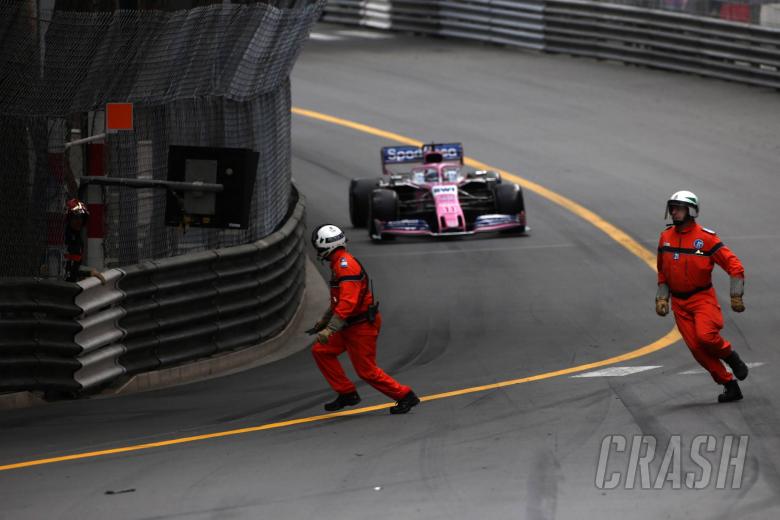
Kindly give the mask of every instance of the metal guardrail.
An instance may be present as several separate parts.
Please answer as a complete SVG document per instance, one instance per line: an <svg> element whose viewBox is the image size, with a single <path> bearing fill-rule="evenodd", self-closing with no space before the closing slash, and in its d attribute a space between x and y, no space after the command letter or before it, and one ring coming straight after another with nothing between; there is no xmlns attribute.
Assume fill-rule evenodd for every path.
<svg viewBox="0 0 780 520"><path fill-rule="evenodd" d="M263 342L279 334L292 319L302 299L305 284L304 225L305 208L303 198L296 195L290 214L281 228L265 238L251 244L147 262L122 269L113 269L102 273L105 283L93 277L75 284L37 279L0 279L0 391L41 390L76 394L97 388L120 377L156 369Z"/></svg>
<svg viewBox="0 0 780 520"><path fill-rule="evenodd" d="M82 311L73 301L80 290L77 285L65 282L30 278L0 280L0 391L35 390L53 389L64 390L75 390L78 386L72 376L80 366L76 358L80 350L73 337L82 329L76 320Z"/></svg>
<svg viewBox="0 0 780 520"><path fill-rule="evenodd" d="M93 277L78 282L81 292L75 297L75 303L83 311L77 320L81 330L75 335L74 341L80 348L77 359L81 367L74 374L74 379L78 384L80 390L92 388L109 381L125 373L125 369L117 361L123 350L121 344L116 344L125 334L118 326L118 321L125 313L122 303L125 295L117 286L120 279L124 276L124 272L118 269L113 269L103 273L105 284Z"/></svg>
<svg viewBox="0 0 780 520"><path fill-rule="evenodd" d="M173 365L182 361L206 357L219 352L259 343L278 334L291 319L301 298L304 287L303 222L303 205L299 202L290 218L280 230L265 239L251 244L140 264L126 270L118 285L125 294L123 305L126 313L117 324L125 333L122 343L124 350L118 362L131 374Z"/></svg>
<svg viewBox="0 0 780 520"><path fill-rule="evenodd" d="M673 12L584 0L441 0L428 2L405 0L330 0L324 12L324 21L474 40L578 56L590 57L689 73L767 87L780 88L780 29Z"/></svg>

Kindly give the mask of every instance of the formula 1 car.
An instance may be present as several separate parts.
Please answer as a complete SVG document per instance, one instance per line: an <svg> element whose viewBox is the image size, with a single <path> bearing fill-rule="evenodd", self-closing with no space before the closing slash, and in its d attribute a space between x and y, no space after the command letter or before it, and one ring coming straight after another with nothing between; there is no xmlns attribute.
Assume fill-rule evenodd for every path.
<svg viewBox="0 0 780 520"><path fill-rule="evenodd" d="M355 227L367 227L371 238L376 241L394 238L400 235L453 236L498 231L524 234L526 230L526 219L522 189L516 184L503 181L499 173L492 171L465 171L463 149L460 143L428 144L421 147L407 146L384 147L381 151L383 175L380 179L352 179L349 189L349 207L351 223Z"/></svg>

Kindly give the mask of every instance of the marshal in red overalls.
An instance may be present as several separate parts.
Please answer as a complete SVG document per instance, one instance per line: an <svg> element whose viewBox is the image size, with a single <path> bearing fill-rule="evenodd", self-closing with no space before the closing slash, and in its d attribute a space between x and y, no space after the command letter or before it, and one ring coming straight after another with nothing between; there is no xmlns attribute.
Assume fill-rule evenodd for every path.
<svg viewBox="0 0 780 520"><path fill-rule="evenodd" d="M318 338L312 349L313 356L320 370L332 388L339 394L336 400L325 405L326 410L333 411L360 402L355 385L346 375L337 356L347 353L359 377L385 395L399 403L390 409L392 413L405 413L420 402L411 388L399 383L376 365L376 345L383 318L375 305L367 274L361 265L344 247L345 239L343 233L336 226L326 225L318 227L311 238L321 257L329 260L331 269L330 292L330 308L310 332L318 332Z"/></svg>
<svg viewBox="0 0 780 520"><path fill-rule="evenodd" d="M726 386L726 393L719 397L720 402L740 399L742 395L734 377L725 367L722 361L727 363L739 379L747 377L747 367L732 348L731 344L719 334L724 325L723 317L712 282L712 273L715 263L725 270L732 279L732 308L740 313L743 309L742 294L744 283L744 268L735 254L721 242L715 232L699 225L694 218L698 213L698 198L690 192L676 192L668 202L667 208L675 222L660 234L657 260L659 289L656 304L658 314L665 315L668 311L668 299L671 294L672 308L679 331L695 359L709 372L716 383Z"/></svg>

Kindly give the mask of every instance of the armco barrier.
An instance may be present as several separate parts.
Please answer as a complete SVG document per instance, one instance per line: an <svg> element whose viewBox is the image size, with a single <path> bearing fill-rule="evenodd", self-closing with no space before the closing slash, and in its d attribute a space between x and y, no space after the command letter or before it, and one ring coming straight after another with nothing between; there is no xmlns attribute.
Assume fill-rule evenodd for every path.
<svg viewBox="0 0 780 520"><path fill-rule="evenodd" d="M80 348L77 358L80 367L73 375L81 390L92 388L109 381L125 373L125 369L116 362L123 351L121 344L116 344L124 336L124 332L118 325L118 320L126 313L121 304L125 296L117 287L118 281L124 276L124 272L118 269L113 269L103 273L105 284L92 276L78 283L82 290L75 299L75 303L83 312L77 319L81 330L75 335L75 342Z"/></svg>
<svg viewBox="0 0 780 520"><path fill-rule="evenodd" d="M392 30L409 31L495 43L552 52L610 60L718 78L766 87L780 88L780 29L672 12L583 0L541 0L537 1L485 0L440 0L427 2L404 0L329 0L324 13L324 21Z"/></svg>
<svg viewBox="0 0 780 520"><path fill-rule="evenodd" d="M81 367L76 358L80 350L73 337L82 329L76 320L83 311L73 302L81 288L71 283L29 278L25 279L0 279L0 391L35 390L53 390L71 391L79 388L72 375Z"/></svg>
<svg viewBox="0 0 780 520"><path fill-rule="evenodd" d="M304 200L296 194L293 207L281 229L255 243L160 260L104 272L105 283L93 277L75 284L34 279L0 279L0 391L38 390L77 393L97 388L120 377L164 367L263 342L279 334L292 319L302 299L305 284L304 225Z"/></svg>
<svg viewBox="0 0 780 520"><path fill-rule="evenodd" d="M119 361L129 374L165 367L187 360L205 357L215 353L261 342L280 332L289 321L297 308L304 288L303 222L303 205L299 202L291 217L279 231L253 244L211 251L188 256L144 263L127 270L118 285L125 294L123 306L126 312L118 324L126 332L123 340L124 352Z"/></svg>

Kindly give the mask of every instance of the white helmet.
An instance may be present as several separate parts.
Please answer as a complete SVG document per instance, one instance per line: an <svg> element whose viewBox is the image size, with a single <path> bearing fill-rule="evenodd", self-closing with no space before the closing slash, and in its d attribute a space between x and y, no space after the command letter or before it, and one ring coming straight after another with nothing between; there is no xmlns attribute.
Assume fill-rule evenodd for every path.
<svg viewBox="0 0 780 520"><path fill-rule="evenodd" d="M318 227L313 231L311 239L312 244L317 251L319 259L325 259L336 249L340 247L345 247L346 243L346 237L341 229L334 225L329 224L325 224Z"/></svg>
<svg viewBox="0 0 780 520"><path fill-rule="evenodd" d="M684 206L689 208L689 216L692 218L697 218L699 211L699 201L697 196L693 193L689 191L678 191L671 196L667 202L665 216L665 220L670 214L670 206Z"/></svg>

